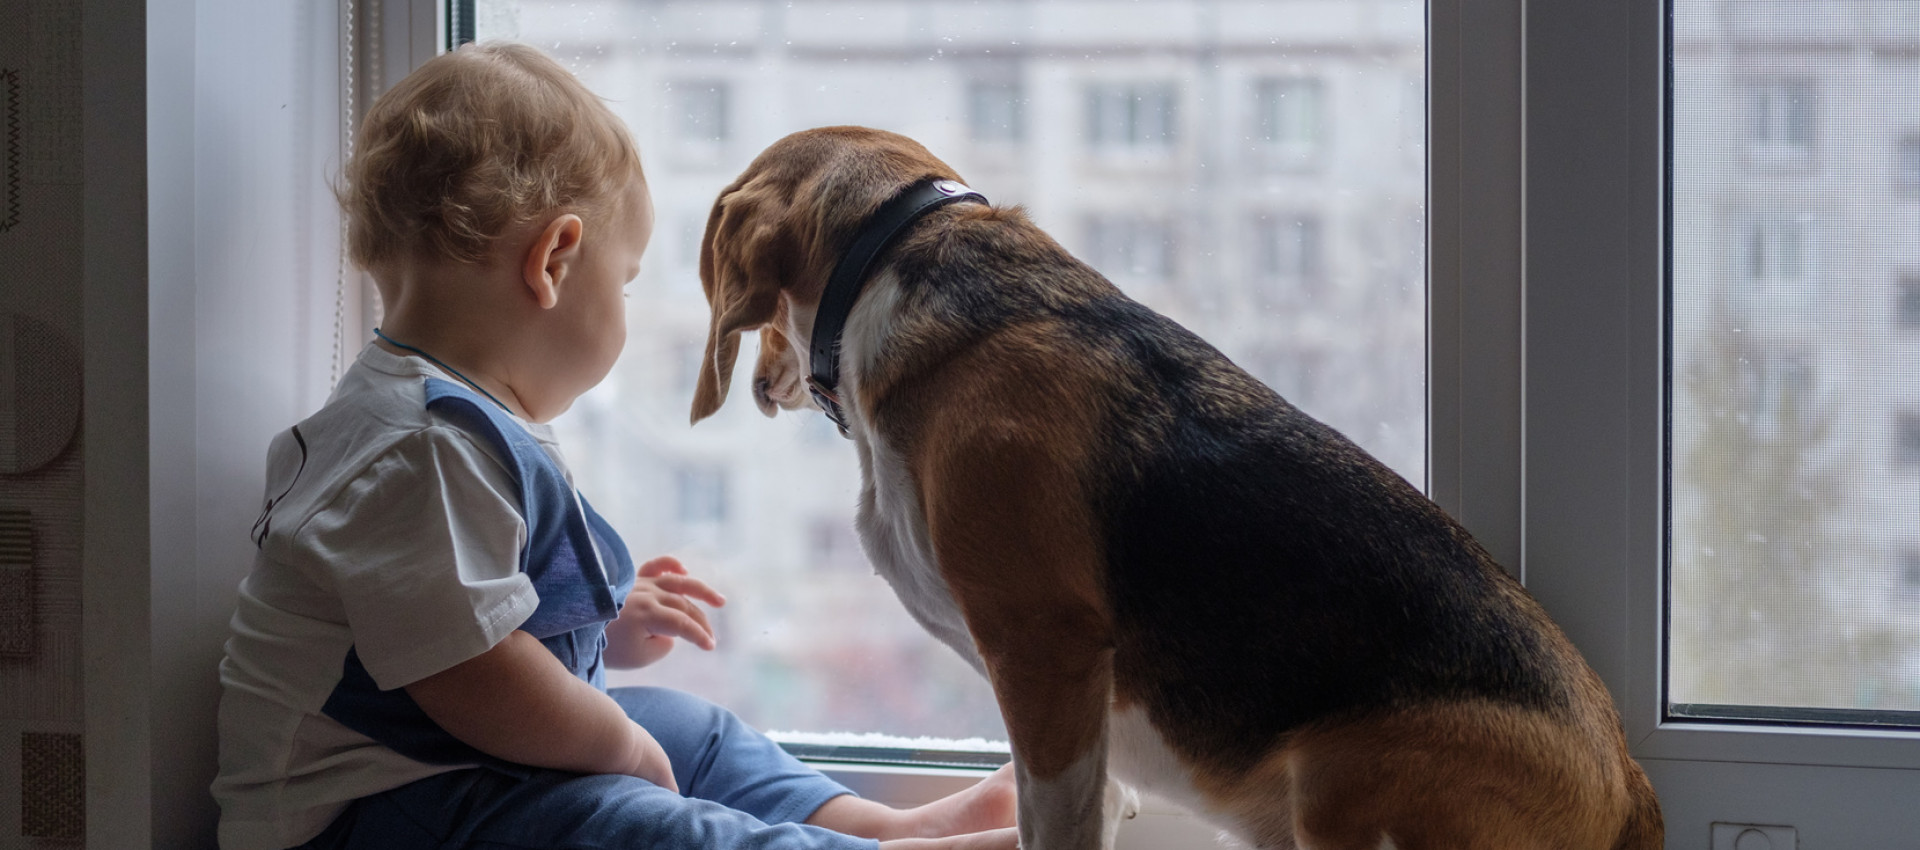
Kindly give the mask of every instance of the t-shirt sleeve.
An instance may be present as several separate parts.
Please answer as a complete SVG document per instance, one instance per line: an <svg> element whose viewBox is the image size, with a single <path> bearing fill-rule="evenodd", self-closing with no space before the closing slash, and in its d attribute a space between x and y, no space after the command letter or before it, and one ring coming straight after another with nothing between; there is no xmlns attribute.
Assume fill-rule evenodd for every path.
<svg viewBox="0 0 1920 850"><path fill-rule="evenodd" d="M293 542L298 557L327 576L340 601L360 660L380 689L398 688L447 669L489 650L532 614L538 600L530 580L520 571L520 556L527 527L517 509L517 488L499 462L460 431L435 426L400 439L303 526Z"/></svg>

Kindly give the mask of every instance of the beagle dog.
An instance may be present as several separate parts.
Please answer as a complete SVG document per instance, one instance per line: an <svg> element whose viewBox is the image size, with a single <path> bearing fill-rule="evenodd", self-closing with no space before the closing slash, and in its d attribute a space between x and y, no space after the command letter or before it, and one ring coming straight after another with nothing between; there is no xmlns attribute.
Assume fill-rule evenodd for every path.
<svg viewBox="0 0 1920 850"><path fill-rule="evenodd" d="M1632 758L1608 690L1536 601L1438 506L1340 434L1298 410L1188 330L1129 298L1032 224L1020 208L991 206L959 184L959 175L911 139L877 129L830 127L796 133L770 146L716 200L704 231L699 269L712 320L691 419L711 416L726 397L743 332L761 333L752 394L764 413L822 406L857 446L863 485L857 522L867 554L918 622L987 676L1003 712L1016 764L1019 834L1026 850L1110 848L1115 801L1107 776L1184 805L1252 847L1327 850L1654 850L1663 846L1663 819L1650 782Z"/></svg>

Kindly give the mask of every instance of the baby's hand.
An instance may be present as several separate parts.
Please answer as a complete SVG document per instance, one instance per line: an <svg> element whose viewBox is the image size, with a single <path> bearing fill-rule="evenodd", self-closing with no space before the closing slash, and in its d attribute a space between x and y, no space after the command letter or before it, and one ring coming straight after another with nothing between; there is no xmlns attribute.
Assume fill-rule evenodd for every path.
<svg viewBox="0 0 1920 850"><path fill-rule="evenodd" d="M713 650L716 645L712 629L705 612L696 602L702 602L715 607L725 606L725 598L703 582L688 575L686 568L672 556L662 556L648 561L639 567L634 586L616 623L624 630L631 630L626 638L650 643L670 645L672 638L685 639L706 650ZM663 647L646 653L656 658L664 653Z"/></svg>

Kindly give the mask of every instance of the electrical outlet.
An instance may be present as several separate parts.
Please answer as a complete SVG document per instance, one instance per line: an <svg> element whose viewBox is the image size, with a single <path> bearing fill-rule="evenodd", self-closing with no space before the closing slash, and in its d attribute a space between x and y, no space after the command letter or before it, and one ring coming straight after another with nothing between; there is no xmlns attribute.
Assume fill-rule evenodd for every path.
<svg viewBox="0 0 1920 850"><path fill-rule="evenodd" d="M1796 850L1797 839L1795 830L1788 826L1771 826L1723 823L1712 823L1711 850Z"/></svg>

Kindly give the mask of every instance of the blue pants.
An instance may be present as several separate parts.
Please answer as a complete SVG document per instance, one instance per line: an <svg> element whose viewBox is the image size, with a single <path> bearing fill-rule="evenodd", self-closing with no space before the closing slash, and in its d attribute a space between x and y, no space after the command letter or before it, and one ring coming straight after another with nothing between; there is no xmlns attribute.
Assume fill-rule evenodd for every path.
<svg viewBox="0 0 1920 850"><path fill-rule="evenodd" d="M370 850L376 848L595 850L602 848L640 850L876 850L877 843L801 823L827 801L850 791L802 764L726 710L691 695L665 688L614 688L608 693L658 740L668 756L684 797L636 777L531 769L524 778L486 767L453 771L354 801L321 835L302 846L302 850Z"/></svg>

